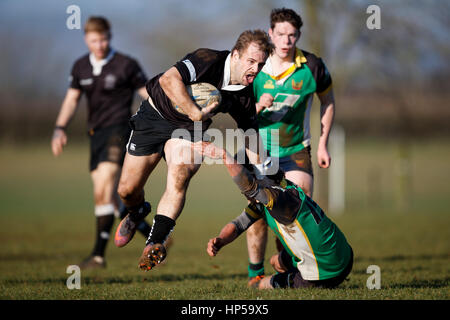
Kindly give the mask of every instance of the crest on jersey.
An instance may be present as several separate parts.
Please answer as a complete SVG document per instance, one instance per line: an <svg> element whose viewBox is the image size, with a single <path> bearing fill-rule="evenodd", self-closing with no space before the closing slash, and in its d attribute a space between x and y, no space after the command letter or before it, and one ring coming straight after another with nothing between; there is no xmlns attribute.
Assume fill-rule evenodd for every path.
<svg viewBox="0 0 450 320"><path fill-rule="evenodd" d="M112 74L107 74L104 80L104 88L107 89L113 89L115 86L116 80L116 76L115 76Z"/></svg>
<svg viewBox="0 0 450 320"><path fill-rule="evenodd" d="M274 89L275 87L272 80L270 80L270 79L266 81L264 85L264 88L267 89Z"/></svg>
<svg viewBox="0 0 450 320"><path fill-rule="evenodd" d="M292 88L295 90L301 90L301 89L303 85L303 80L302 80L299 82L295 82L294 78L293 80L292 78Z"/></svg>

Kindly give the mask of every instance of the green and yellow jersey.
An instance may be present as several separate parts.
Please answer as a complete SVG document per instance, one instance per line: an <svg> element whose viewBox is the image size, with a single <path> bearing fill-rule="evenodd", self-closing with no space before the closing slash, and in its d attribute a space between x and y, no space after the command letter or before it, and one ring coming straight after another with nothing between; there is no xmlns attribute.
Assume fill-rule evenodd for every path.
<svg viewBox="0 0 450 320"><path fill-rule="evenodd" d="M253 88L256 101L260 100L261 94L268 93L274 97L273 105L261 111L258 115L259 132L263 139L266 148L272 157L285 157L297 152L310 145L310 114L314 93L321 95L326 94L332 87L331 77L325 65L321 59L312 54L297 48L295 60L290 68L278 75L273 74L271 59L268 58L264 67L258 74L253 84Z"/></svg>
<svg viewBox="0 0 450 320"><path fill-rule="evenodd" d="M292 265L297 268L305 280L322 280L332 278L341 274L350 262L352 250L344 235L334 222L327 217L321 208L298 187L285 179L281 186L258 187L253 196L257 199L261 198L263 203L254 203L247 206L244 212L252 223L258 219L263 218L279 239L292 259ZM260 193L264 193L262 199Z"/></svg>

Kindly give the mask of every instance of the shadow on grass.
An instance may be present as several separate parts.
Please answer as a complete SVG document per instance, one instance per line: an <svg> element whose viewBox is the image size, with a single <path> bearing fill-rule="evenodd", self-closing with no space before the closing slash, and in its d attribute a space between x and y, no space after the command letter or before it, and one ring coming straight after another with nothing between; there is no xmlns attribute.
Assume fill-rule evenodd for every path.
<svg viewBox="0 0 450 320"><path fill-rule="evenodd" d="M209 275L201 274L181 274L147 275L147 274L140 276L112 276L90 275L81 277L82 284L88 285L91 284L125 284L169 282L179 282L187 280L243 280L247 279L247 274L242 273L240 274L213 274ZM1 282L6 285L51 284L61 284L66 285L67 277L54 277L56 278L34 279L6 279Z"/></svg>
<svg viewBox="0 0 450 320"><path fill-rule="evenodd" d="M447 278L437 279L438 278L425 280L425 279L418 280L414 280L404 283L395 283L383 284L382 282L381 288L384 289L437 289L446 287L450 287L450 277L445 277ZM352 284L344 285L344 289L366 289L366 282L359 284Z"/></svg>
<svg viewBox="0 0 450 320"><path fill-rule="evenodd" d="M405 283L401 283L389 285L387 288L396 289L415 288L413 289L426 288L431 288L436 289L450 286L450 277L445 277L447 278L439 279L419 280L415 280Z"/></svg>
<svg viewBox="0 0 450 320"><path fill-rule="evenodd" d="M389 262L401 261L416 260L443 260L450 259L450 254L441 254L431 255L424 254L420 255L395 255L383 257L368 257L355 255L355 261L356 263L361 262L376 262L380 261Z"/></svg>

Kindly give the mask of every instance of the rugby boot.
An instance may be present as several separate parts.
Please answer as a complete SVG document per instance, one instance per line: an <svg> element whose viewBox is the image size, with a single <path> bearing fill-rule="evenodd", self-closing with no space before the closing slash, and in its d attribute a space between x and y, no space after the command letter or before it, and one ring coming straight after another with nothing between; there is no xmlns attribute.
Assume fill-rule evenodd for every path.
<svg viewBox="0 0 450 320"><path fill-rule="evenodd" d="M145 218L151 211L151 206L149 202L144 202L144 204L137 213L129 213L125 216L117 227L115 235L114 242L117 247L122 247L129 243L132 239L136 231L138 226Z"/></svg>
<svg viewBox="0 0 450 320"><path fill-rule="evenodd" d="M266 276L262 275L259 275L255 277L251 277L248 282L247 286L250 288L258 288L260 281Z"/></svg>
<svg viewBox="0 0 450 320"><path fill-rule="evenodd" d="M164 245L160 244L161 243L158 243L154 244L148 244L144 249L139 261L139 267L141 270L148 271L150 270L162 262L163 262L166 257L167 253L165 248Z"/></svg>
<svg viewBox="0 0 450 320"><path fill-rule="evenodd" d="M104 258L105 257L97 256L89 256L89 257L82 261L79 265L80 269L85 270L89 269L93 269L106 268L106 262Z"/></svg>

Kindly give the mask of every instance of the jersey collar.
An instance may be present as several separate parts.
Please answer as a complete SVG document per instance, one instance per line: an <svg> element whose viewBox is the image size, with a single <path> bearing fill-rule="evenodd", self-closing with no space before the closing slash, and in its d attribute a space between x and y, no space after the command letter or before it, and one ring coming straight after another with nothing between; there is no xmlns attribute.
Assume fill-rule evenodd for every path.
<svg viewBox="0 0 450 320"><path fill-rule="evenodd" d="M237 91L241 90L246 87L243 85L232 85L228 83L230 83L231 75L231 52L230 52L227 57L225 62L224 71L224 75L221 90L230 91Z"/></svg>
<svg viewBox="0 0 450 320"><path fill-rule="evenodd" d="M301 68L302 64L307 62L307 60L303 53L300 49L296 48L296 53L295 55L293 64L287 69L285 71L278 75L273 75L273 70L270 57L267 60L262 70L262 71L271 76L271 78L277 81L282 79L288 76L293 73L296 69Z"/></svg>
<svg viewBox="0 0 450 320"><path fill-rule="evenodd" d="M101 60L97 60L92 52L89 55L89 59L91 66L92 64L93 69L92 71L94 76L96 76L100 75L101 72L104 65L106 65L113 57L115 53L115 50L111 48L109 53L108 54L105 58Z"/></svg>

